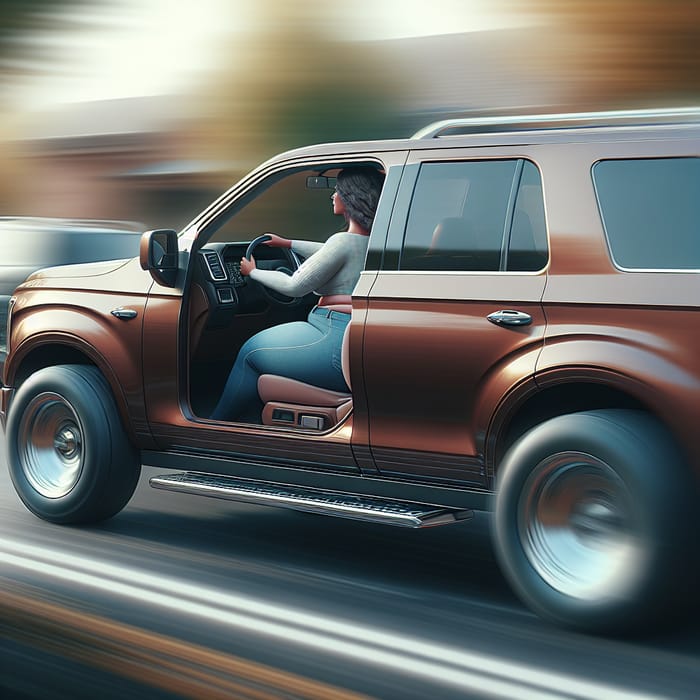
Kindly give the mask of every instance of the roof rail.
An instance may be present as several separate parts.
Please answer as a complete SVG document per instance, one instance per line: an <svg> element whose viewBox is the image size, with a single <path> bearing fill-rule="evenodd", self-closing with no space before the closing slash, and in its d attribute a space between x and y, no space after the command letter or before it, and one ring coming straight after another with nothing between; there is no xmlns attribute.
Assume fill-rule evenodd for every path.
<svg viewBox="0 0 700 700"><path fill-rule="evenodd" d="M436 138L443 135L451 135L485 133L497 131L511 131L581 127L594 127L620 125L656 124L686 122L700 122L700 107L639 110L627 110L553 114L509 115L469 117L444 120L432 123L416 132L411 138L416 139Z"/></svg>

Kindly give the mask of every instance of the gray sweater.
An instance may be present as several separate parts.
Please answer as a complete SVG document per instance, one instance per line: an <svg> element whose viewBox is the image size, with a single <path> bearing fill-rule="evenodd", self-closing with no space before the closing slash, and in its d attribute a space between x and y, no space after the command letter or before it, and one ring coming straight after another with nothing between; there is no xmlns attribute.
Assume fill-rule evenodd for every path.
<svg viewBox="0 0 700 700"><path fill-rule="evenodd" d="M369 237L364 235L345 232L334 233L325 243L296 240L292 240L292 250L306 258L292 276L279 271L255 269L250 274L251 278L278 292L291 297L301 297L312 291L318 295L351 294L358 280L364 265Z"/></svg>

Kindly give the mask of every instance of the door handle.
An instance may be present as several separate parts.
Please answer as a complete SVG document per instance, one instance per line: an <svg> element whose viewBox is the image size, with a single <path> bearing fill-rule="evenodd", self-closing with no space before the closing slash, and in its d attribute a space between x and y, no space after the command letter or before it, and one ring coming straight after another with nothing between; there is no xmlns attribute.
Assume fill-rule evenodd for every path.
<svg viewBox="0 0 700 700"><path fill-rule="evenodd" d="M118 307L110 312L114 316L123 320L129 320L135 318L137 315L137 311L133 309L130 309L122 307Z"/></svg>
<svg viewBox="0 0 700 700"><path fill-rule="evenodd" d="M490 314L486 317L489 321L497 325L507 325L518 326L527 325L532 322L532 317L527 313L515 310L506 310L497 311Z"/></svg>

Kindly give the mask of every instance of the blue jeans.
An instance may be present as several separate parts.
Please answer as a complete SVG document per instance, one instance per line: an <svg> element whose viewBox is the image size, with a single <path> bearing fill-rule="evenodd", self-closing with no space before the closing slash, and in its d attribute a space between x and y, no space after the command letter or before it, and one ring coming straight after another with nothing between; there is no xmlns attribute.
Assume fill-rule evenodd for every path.
<svg viewBox="0 0 700 700"><path fill-rule="evenodd" d="M344 392L349 391L342 372L341 354L343 335L352 315L314 306L306 321L296 321L271 327L257 333L243 344L232 368L219 401L211 416L213 420L251 422L259 422L262 409L262 403L257 392L257 380L261 374L271 374L284 376L327 389Z"/></svg>

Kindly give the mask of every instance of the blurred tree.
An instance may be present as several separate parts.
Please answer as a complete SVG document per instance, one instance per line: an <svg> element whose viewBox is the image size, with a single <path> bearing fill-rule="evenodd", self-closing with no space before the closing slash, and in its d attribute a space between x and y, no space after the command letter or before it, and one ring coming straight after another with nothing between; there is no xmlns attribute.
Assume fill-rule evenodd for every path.
<svg viewBox="0 0 700 700"><path fill-rule="evenodd" d="M400 82L369 42L361 44L337 39L343 28L337 26L331 6L319 0L300 0L292 4L284 0L260 0L256 6L259 19L250 31L231 46L230 55L221 62L227 66L203 92L206 119L201 123L203 133L220 154L222 148L245 168L278 151L319 142L382 137L396 134Z"/></svg>
<svg viewBox="0 0 700 700"><path fill-rule="evenodd" d="M542 57L556 70L568 72L571 78L573 100L580 105L604 107L657 103L695 103L700 95L700 2L696 0L546 0L532 0L527 3L511 0L511 8L548 17L553 24L549 42L542 46Z"/></svg>
<svg viewBox="0 0 700 700"><path fill-rule="evenodd" d="M2 146L0 153L0 214L15 213L15 207L24 180L27 176L28 162L17 150L17 145L13 140L20 116L8 109L6 88L24 75L34 72L37 60L51 60L41 54L29 41L35 32L49 28L53 31L61 26L61 18L70 10L79 7L85 0L0 0L0 139Z"/></svg>
<svg viewBox="0 0 700 700"><path fill-rule="evenodd" d="M22 47L22 39L26 34L38 28L46 26L48 16L55 20L57 13L78 6L81 0L0 0L0 57L4 58Z"/></svg>

